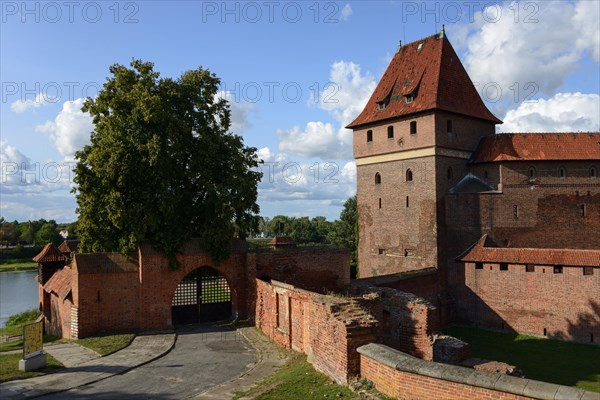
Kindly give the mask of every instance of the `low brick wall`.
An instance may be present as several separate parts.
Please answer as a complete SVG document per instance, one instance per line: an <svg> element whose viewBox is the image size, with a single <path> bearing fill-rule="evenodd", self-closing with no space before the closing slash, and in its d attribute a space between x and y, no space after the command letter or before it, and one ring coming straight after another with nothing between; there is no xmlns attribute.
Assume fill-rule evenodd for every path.
<svg viewBox="0 0 600 400"><path fill-rule="evenodd" d="M421 360L381 344L372 343L358 348L360 359L361 377L370 380L379 391L387 395L403 399L478 399L519 400L530 399L553 400L559 399L580 400L598 399L598 394L575 388L495 373L479 371L462 367Z"/></svg>
<svg viewBox="0 0 600 400"><path fill-rule="evenodd" d="M347 384L350 377L359 375L360 358L356 349L375 340L377 336L378 324L374 317L361 308L353 299L321 294L300 289L288 284L275 281L267 282L256 278L256 295L255 326L281 346L308 354L308 361L313 364L314 368L326 374L340 384Z"/></svg>

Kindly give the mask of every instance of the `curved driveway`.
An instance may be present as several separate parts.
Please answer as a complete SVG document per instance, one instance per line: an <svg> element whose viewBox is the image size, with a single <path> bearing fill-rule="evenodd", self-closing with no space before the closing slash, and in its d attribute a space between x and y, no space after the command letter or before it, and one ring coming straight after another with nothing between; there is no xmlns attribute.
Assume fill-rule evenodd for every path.
<svg viewBox="0 0 600 400"><path fill-rule="evenodd" d="M41 397L45 399L163 399L182 399L194 396L240 375L257 362L258 357L255 351L237 331L211 325L199 325L177 329L177 340L172 351L159 359L129 371L121 375L117 375L95 383L63 392Z"/></svg>

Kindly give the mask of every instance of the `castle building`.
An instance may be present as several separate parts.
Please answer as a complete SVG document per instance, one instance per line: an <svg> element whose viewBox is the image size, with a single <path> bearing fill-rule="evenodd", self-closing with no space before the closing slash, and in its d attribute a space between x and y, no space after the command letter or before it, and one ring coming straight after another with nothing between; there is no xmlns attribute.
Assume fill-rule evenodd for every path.
<svg viewBox="0 0 600 400"><path fill-rule="evenodd" d="M399 47L364 109L347 127L353 129L353 143L357 169L357 196L359 235L358 255L360 279L417 271L434 271L436 292L438 305L443 311L443 322L455 321L540 335L555 336L597 343L600 327L600 133L496 133L496 125L503 123L487 109L442 29L441 33ZM587 321L574 328L566 322L579 319ZM554 293L565 294L561 300L547 301Z"/></svg>

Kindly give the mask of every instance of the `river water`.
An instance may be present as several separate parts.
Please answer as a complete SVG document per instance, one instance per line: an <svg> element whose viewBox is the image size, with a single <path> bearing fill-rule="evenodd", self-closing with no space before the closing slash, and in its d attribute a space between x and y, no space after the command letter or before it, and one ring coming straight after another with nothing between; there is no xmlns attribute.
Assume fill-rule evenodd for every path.
<svg viewBox="0 0 600 400"><path fill-rule="evenodd" d="M0 274L0 327L4 327L7 319L11 315L34 308L38 308L39 303L38 298L38 285L34 278L38 272L34 271L2 271Z"/></svg>

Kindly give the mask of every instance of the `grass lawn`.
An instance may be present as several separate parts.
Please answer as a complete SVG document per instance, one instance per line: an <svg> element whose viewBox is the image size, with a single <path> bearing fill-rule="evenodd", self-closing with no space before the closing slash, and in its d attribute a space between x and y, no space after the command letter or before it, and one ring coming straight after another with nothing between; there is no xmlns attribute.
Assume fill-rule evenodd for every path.
<svg viewBox="0 0 600 400"><path fill-rule="evenodd" d="M44 368L36 371L26 372L19 371L18 364L22 356L21 354L11 354L9 355L0 355L0 383L16 379L21 379L33 377L49 373L62 368L64 366L50 355L47 353L47 366Z"/></svg>
<svg viewBox="0 0 600 400"><path fill-rule="evenodd" d="M110 334L109 333L85 338L74 341L76 343L81 346L91 349L103 356L113 353L129 345L135 336L135 334L128 333L124 334Z"/></svg>
<svg viewBox="0 0 600 400"><path fill-rule="evenodd" d="M233 399L238 399L242 397L249 397L256 400L281 400L312 399L334 398L349 399L365 399L374 397L368 397L352 392L349 388L337 384L330 379L325 375L315 370L306 360L305 356L298 353L290 352L290 357L288 363L272 375L267 377L247 391L234 393ZM381 396L380 399L386 399L386 397Z"/></svg>
<svg viewBox="0 0 600 400"><path fill-rule="evenodd" d="M443 328L444 333L458 338L470 344L471 356L485 359L505 362L516 366L522 370L527 378L569 386L573 386L591 391L600 392L600 347L596 346L564 341L553 340L517 334L494 332L475 328L457 327Z"/></svg>
<svg viewBox="0 0 600 400"><path fill-rule="evenodd" d="M15 350L21 350L22 348L23 342L22 340L18 340L16 341L4 342L0 343L0 353ZM49 343L60 340L60 338L54 336L48 335L44 335L44 339L43 342L45 343Z"/></svg>
<svg viewBox="0 0 600 400"><path fill-rule="evenodd" d="M40 315L40 311L36 309L32 309L17 314L11 315L6 322L6 327L0 329L0 336L17 336L22 334L22 326L31 323L35 322L39 315Z"/></svg>

